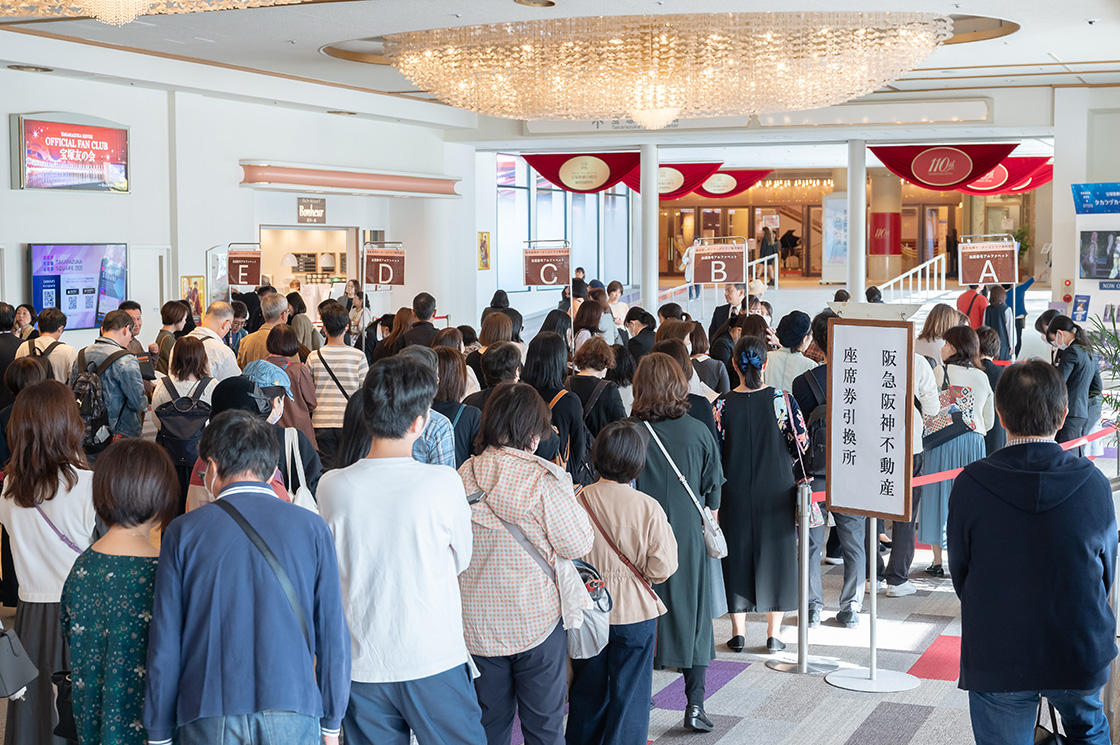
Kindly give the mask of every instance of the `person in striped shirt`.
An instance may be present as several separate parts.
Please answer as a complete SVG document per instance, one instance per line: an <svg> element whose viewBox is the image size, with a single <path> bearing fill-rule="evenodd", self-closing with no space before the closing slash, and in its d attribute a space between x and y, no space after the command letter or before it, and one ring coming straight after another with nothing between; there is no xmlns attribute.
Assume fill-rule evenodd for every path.
<svg viewBox="0 0 1120 745"><path fill-rule="evenodd" d="M315 387L317 406L312 415L312 422L324 471L333 467L338 449L347 401L360 389L368 370L368 362L362 351L346 344L344 338L349 322L349 315L344 307L336 302L320 308L320 317L328 339L323 347L309 355L307 362Z"/></svg>

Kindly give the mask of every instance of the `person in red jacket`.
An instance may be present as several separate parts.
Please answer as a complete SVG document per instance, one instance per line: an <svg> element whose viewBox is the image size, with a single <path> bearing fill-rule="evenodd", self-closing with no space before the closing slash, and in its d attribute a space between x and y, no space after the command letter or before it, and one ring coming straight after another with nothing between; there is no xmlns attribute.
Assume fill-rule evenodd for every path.
<svg viewBox="0 0 1120 745"><path fill-rule="evenodd" d="M984 315L989 303L986 297L978 290L978 285L969 285L969 289L956 300L956 307L960 312L968 316L970 325L974 330L983 325Z"/></svg>

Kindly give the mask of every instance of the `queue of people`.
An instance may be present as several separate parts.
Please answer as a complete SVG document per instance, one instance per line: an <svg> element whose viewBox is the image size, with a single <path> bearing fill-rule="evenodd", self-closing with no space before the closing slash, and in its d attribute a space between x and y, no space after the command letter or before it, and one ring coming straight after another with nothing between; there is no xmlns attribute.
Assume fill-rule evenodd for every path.
<svg viewBox="0 0 1120 745"><path fill-rule="evenodd" d="M164 305L156 343L138 345L139 306L106 313L97 342L79 351L60 343L66 316L53 308L37 314L38 337L3 346L16 329L17 309L0 302L0 372L12 404L0 411L6 462L0 514L12 560L1 571L19 580L15 631L40 672L23 699L9 704L5 744L50 744L55 721L51 675L68 669L80 743L340 742L355 743L509 743L516 716L528 743L639 745L647 741L653 670L669 669L683 675L686 732L714 730L705 708L708 671L717 649L712 618L730 612L729 652L747 650L746 614L766 614L765 654L783 651L782 618L797 608L797 537L792 524L797 484L825 485L811 448L827 414L828 312L789 312L771 329L769 307L743 285L729 285L708 329L671 303L651 313L622 304L614 282L550 316L526 345L521 317L500 291L484 314L480 328L435 329L436 299L425 292L387 318L369 320L359 297L319 305L321 329L299 322L299 303L275 292L260 293L257 329L234 328L252 315L226 302L213 302L192 331L178 303ZM913 489L913 521L894 524L890 554L867 579L867 519L822 511L810 521L810 626L819 626L824 605L820 567L829 519L841 545L844 574L836 623L858 627L866 579L891 598L915 593L909 575L918 539L933 546L932 578L951 577L965 609L961 686L971 690L975 731L1000 732L1011 716L994 697L1017 683L989 670L1012 650L987 642L992 560L974 536L992 515L1038 531L1031 514L1060 506L1079 489L1100 499L1099 472L1046 443L1079 438L1100 420L1101 381L1090 338L1065 315L1048 318L1041 331L1057 350L1055 361L994 366L1014 342L1006 313L990 314L1004 329L972 328L967 313L938 304L924 321L913 362L915 417L939 414L945 391L960 403L968 431L937 445L924 444L918 426L910 452L913 475L963 468L968 478ZM1079 650L1079 674L1025 675L1025 689L1048 696L1073 725L1096 737L1101 723L1086 700L1116 647L1099 640ZM588 604L577 562L591 566L612 600L608 634L594 654L568 662L570 617ZM1069 474L1072 480L1031 506L1002 495L1003 470ZM1068 515L1071 542L1092 525L1096 558L1061 565L1090 575L1110 552L1105 512L1091 517ZM1100 582L1081 576L1079 611L1103 629ZM703 535L708 518L719 523L727 539L727 556L711 558ZM148 353L167 374L147 381L140 359ZM155 444L140 437L146 415L157 428ZM1082 625L1065 610L1045 622ZM961 507L964 491L991 498ZM1048 416L1023 414L1024 400ZM1002 423L1003 440L986 437Z"/></svg>

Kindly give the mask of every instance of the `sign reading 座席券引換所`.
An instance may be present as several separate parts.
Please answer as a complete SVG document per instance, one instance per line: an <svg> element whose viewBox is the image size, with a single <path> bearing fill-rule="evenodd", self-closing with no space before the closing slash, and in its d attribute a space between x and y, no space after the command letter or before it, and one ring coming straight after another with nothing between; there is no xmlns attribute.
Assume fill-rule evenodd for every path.
<svg viewBox="0 0 1120 745"><path fill-rule="evenodd" d="M829 320L827 415L827 460L826 489L828 510L907 522L911 520L911 459L913 422L913 324L908 321L849 319L834 318Z"/></svg>

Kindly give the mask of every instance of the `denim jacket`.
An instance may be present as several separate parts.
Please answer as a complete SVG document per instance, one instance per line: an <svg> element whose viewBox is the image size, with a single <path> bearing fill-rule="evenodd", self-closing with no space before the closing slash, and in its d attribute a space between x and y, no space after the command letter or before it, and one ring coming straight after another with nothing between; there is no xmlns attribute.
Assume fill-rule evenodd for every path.
<svg viewBox="0 0 1120 745"><path fill-rule="evenodd" d="M128 437L140 437L142 430L141 413L147 409L148 403L138 361L135 355L129 355L119 359L105 371L101 378L103 397L109 418L109 428L112 433ZM118 343L106 337L99 337L94 343L84 349L86 365L93 370L111 355L123 349ZM69 381L72 387L80 371L76 361Z"/></svg>

